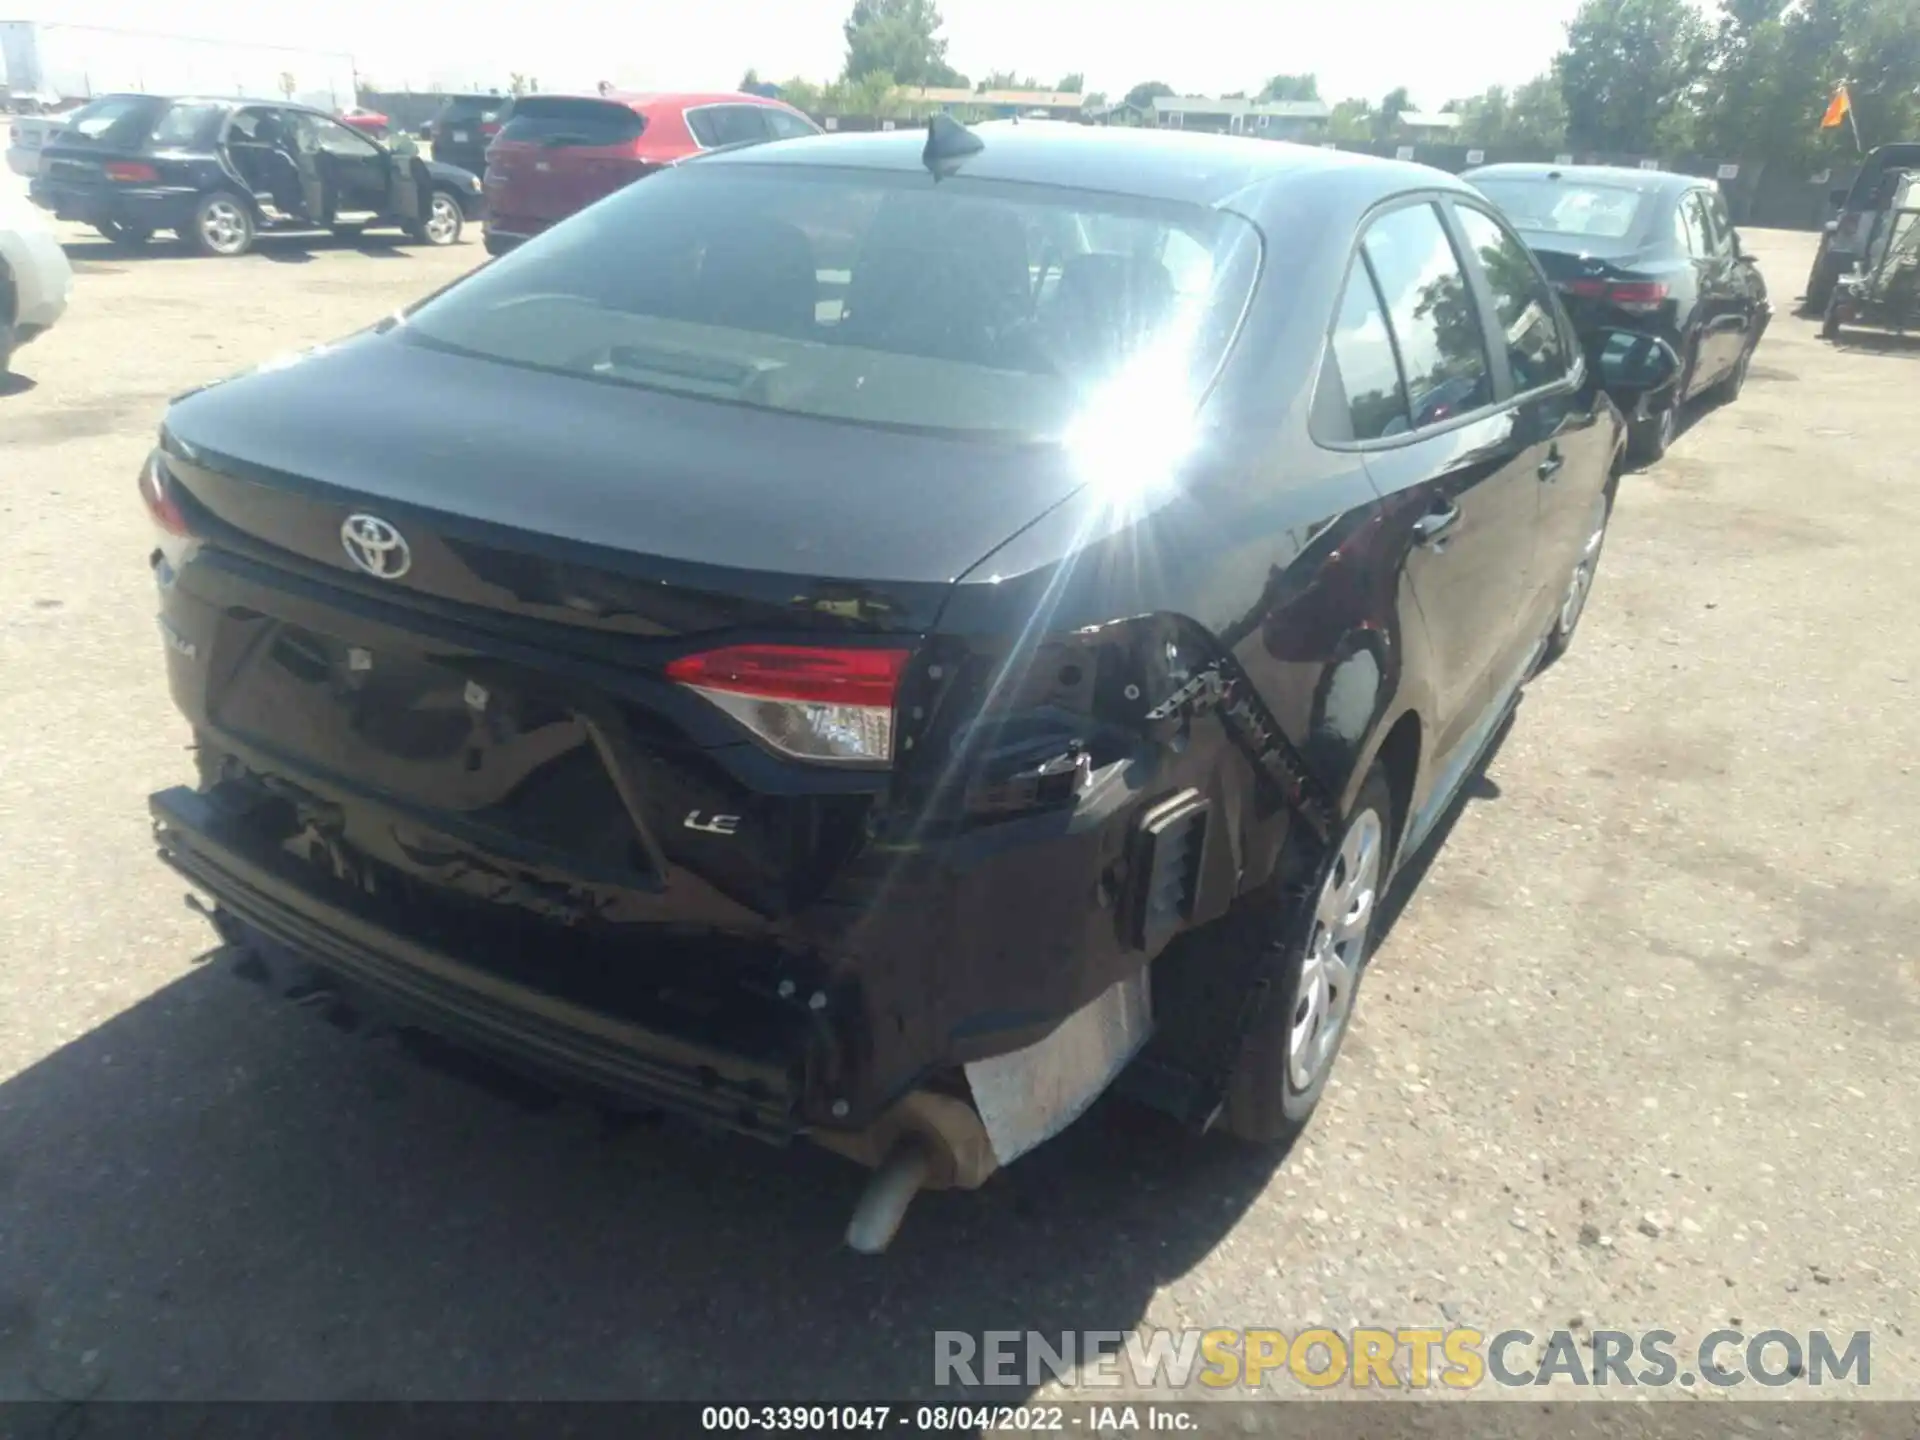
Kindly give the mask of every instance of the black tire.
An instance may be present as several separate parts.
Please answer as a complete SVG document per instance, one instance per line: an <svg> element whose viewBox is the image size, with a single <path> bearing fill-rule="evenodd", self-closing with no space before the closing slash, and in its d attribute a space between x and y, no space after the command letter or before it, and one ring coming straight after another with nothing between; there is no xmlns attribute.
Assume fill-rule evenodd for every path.
<svg viewBox="0 0 1920 1440"><path fill-rule="evenodd" d="M1841 298L1836 289L1825 302L1821 335L1824 340L1837 341L1841 335L1842 313Z"/></svg>
<svg viewBox="0 0 1920 1440"><path fill-rule="evenodd" d="M1246 1041L1228 1089L1224 1122L1227 1132L1243 1142L1266 1146L1287 1145L1305 1128L1317 1106L1345 1038L1372 941L1371 928L1391 876L1391 852L1395 835L1393 799L1384 769L1377 766L1368 775L1349 816L1303 890L1265 891L1241 902L1256 908L1247 941L1264 945L1272 988L1263 1012ZM1337 1029L1307 1029L1308 1056L1295 1056L1295 1029L1309 1027L1315 1002L1301 987L1310 980L1309 963L1329 932L1320 920L1321 900L1362 875L1353 865L1357 846L1366 846L1370 835L1372 872L1363 923L1345 955L1346 991L1334 1005L1330 986L1320 989L1322 1013L1335 1020ZM1335 969L1317 958L1318 974L1330 977ZM1303 1078L1295 1059L1308 1062Z"/></svg>
<svg viewBox="0 0 1920 1440"><path fill-rule="evenodd" d="M15 345L15 312L16 298L12 274L5 261L0 261L0 379L10 374L10 361Z"/></svg>
<svg viewBox="0 0 1920 1440"><path fill-rule="evenodd" d="M1560 659L1570 647L1589 601L1603 552L1615 497L1614 486L1610 483L1598 499L1588 530L1588 535L1569 575L1561 606L1557 609L1544 652L1535 673L1542 673Z"/></svg>
<svg viewBox="0 0 1920 1440"><path fill-rule="evenodd" d="M464 228L464 215L458 195L450 189L435 186L425 197L422 218L407 225L407 233L414 242L437 247L450 246L459 242Z"/></svg>
<svg viewBox="0 0 1920 1440"><path fill-rule="evenodd" d="M1734 366L1724 378L1716 384L1711 392L1713 403L1720 405L1731 404L1739 398L1744 389L1754 352L1750 344L1743 349Z"/></svg>
<svg viewBox="0 0 1920 1440"><path fill-rule="evenodd" d="M1666 455L1678 430L1679 407L1677 401L1664 406L1647 418L1631 422L1629 429L1628 450L1629 461L1638 466L1655 464Z"/></svg>
<svg viewBox="0 0 1920 1440"><path fill-rule="evenodd" d="M509 240L503 237L488 234L483 237L483 244L487 254L492 257L498 257L508 253L517 247L517 242Z"/></svg>
<svg viewBox="0 0 1920 1440"><path fill-rule="evenodd" d="M181 235L190 249L200 255L221 258L232 258L246 254L252 247L257 234L251 204L232 191L216 190L201 196L195 206L191 220Z"/></svg>
<svg viewBox="0 0 1920 1440"><path fill-rule="evenodd" d="M1823 238L1818 250L1809 276L1804 304L1806 314L1823 313L1828 305L1838 278L1839 268L1832 255L1828 240Z"/></svg>
<svg viewBox="0 0 1920 1440"><path fill-rule="evenodd" d="M142 247L151 239L154 232L152 228L121 221L104 221L95 226L96 231L116 247L129 250L136 250Z"/></svg>

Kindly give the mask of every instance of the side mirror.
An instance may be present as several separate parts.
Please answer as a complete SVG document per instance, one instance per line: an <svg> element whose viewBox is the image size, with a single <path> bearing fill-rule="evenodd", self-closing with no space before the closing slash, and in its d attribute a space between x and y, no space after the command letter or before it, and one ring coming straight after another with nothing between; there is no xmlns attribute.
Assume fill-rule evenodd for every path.
<svg viewBox="0 0 1920 1440"><path fill-rule="evenodd" d="M1655 394L1674 384L1680 376L1683 366L1677 351L1664 340L1638 331L1609 329L1595 332L1588 350L1601 387L1618 398Z"/></svg>

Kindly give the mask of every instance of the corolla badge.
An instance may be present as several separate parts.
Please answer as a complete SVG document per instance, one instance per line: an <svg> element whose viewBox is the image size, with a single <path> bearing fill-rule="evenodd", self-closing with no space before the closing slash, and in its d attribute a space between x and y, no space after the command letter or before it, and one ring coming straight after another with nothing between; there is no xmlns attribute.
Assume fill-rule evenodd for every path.
<svg viewBox="0 0 1920 1440"><path fill-rule="evenodd" d="M377 578L393 580L403 577L409 570L412 562L411 548L403 535L391 523L371 514L357 513L346 518L341 527L341 540L346 554L356 567Z"/></svg>

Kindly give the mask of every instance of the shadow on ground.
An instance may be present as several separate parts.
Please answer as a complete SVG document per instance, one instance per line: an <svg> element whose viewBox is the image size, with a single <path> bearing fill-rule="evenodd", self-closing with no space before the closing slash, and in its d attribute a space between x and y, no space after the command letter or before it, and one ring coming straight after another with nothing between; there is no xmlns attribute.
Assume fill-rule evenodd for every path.
<svg viewBox="0 0 1920 1440"><path fill-rule="evenodd" d="M353 251L377 258L409 258L414 244L398 233L343 234L315 233L264 234L257 237L250 255L278 263L305 263L319 253ZM64 251L78 273L113 273L127 265L167 261L208 264L229 263L218 257L201 256L168 236L157 236L143 245L130 247L103 240L63 242Z"/></svg>
<svg viewBox="0 0 1920 1440"><path fill-rule="evenodd" d="M1280 1157L1182 1133L1126 1103L1110 1102L976 1192L923 1195L887 1256L858 1258L839 1244L863 1172L810 1146L781 1152L669 1122L616 1129L585 1105L545 1103L522 1087L464 1085L413 1061L391 1033L344 1033L263 986L238 979L242 956L219 949L191 973L0 1085L0 1398L527 1398L836 1399L932 1396L936 1330L1130 1331L1157 1290L1213 1251L1262 1193ZM1428 862L1411 863L1382 910L1390 929ZM1480 778L1440 824L1437 846L1468 799L1498 793Z"/></svg>

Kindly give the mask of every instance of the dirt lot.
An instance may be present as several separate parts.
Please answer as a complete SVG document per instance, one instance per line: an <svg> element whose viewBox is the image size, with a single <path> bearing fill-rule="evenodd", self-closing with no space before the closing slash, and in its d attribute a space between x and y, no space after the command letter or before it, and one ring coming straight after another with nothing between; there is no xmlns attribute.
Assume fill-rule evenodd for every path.
<svg viewBox="0 0 1920 1440"><path fill-rule="evenodd" d="M934 1329L1357 1325L1555 1328L1873 1330L1873 1394L1920 1396L1915 1040L1920 1039L1920 628L1917 349L1886 342L1832 349L1786 310L1808 267L1806 236L1754 234L1782 311L1738 405L1699 415L1664 465L1627 481L1596 599L1574 656L1542 682L1380 952L1338 1080L1311 1134L1280 1166L1144 1143L1159 1133L1112 1107L975 1195L924 1198L888 1257L863 1261L837 1248L861 1175L839 1161L660 1127L611 1138L573 1107L538 1112L458 1084L237 981L149 848L144 795L189 774L184 731L165 698L135 474L169 395L278 352L358 327L482 258L473 240L454 251L278 243L239 263L119 256L75 232L78 290L70 317L17 358L24 380L0 400L0 521L11 538L0 576L0 1077L0 1397L905 1396L930 1388Z"/></svg>

